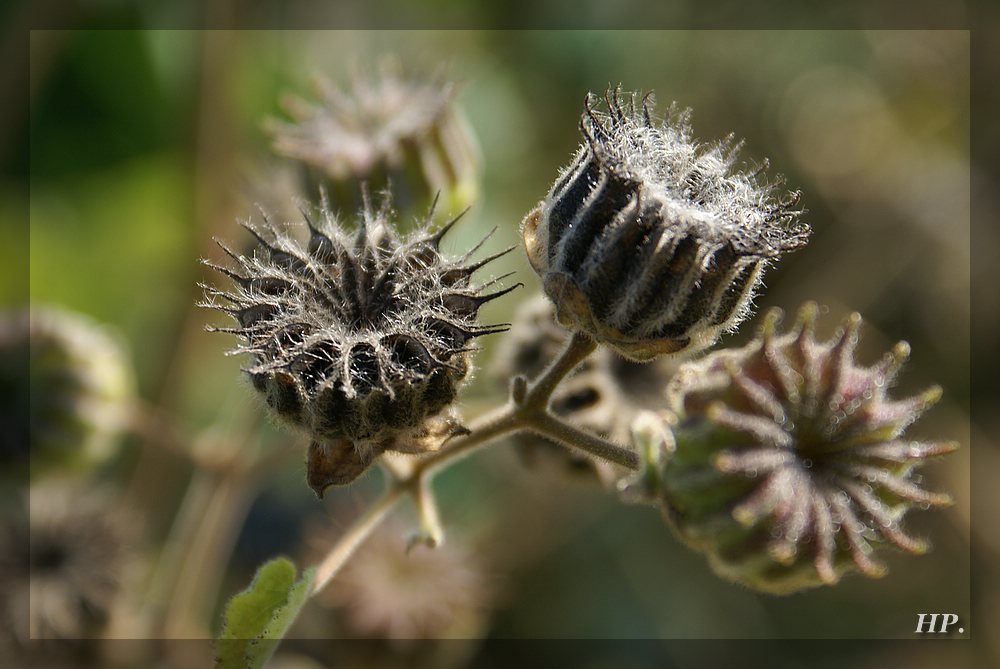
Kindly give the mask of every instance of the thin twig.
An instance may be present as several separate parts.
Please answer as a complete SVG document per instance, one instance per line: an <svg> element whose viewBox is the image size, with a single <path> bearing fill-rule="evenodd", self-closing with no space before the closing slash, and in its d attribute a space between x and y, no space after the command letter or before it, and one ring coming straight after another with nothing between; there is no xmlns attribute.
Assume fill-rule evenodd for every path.
<svg viewBox="0 0 1000 669"><path fill-rule="evenodd" d="M317 566L311 594L314 595L323 590L367 537L375 529L394 506L409 490L405 487L393 483L372 505L369 509L348 528L322 562Z"/></svg>
<svg viewBox="0 0 1000 669"><path fill-rule="evenodd" d="M523 405L535 405L539 408L546 409L550 398L558 384L596 349L597 345L595 341L587 335L578 332L573 334L563 350L537 378L529 385Z"/></svg>
<svg viewBox="0 0 1000 669"><path fill-rule="evenodd" d="M207 502L198 515L199 521L184 547L184 559L179 577L175 580L166 612L163 629L166 638L204 638L209 636L212 611L216 602L224 571L256 491L256 483L240 471L224 472L199 472L196 481L206 481L208 490Z"/></svg>
<svg viewBox="0 0 1000 669"><path fill-rule="evenodd" d="M586 453L632 470L638 470L640 463L640 458L636 452L616 445L592 433L578 428L549 413L533 414L532 420L526 427L530 430L566 446Z"/></svg>
<svg viewBox="0 0 1000 669"><path fill-rule="evenodd" d="M420 533L414 537L411 545L422 543L431 548L435 548L443 544L444 534L436 501L429 480L425 477L421 477L415 481L416 488L413 492L414 499L420 521Z"/></svg>
<svg viewBox="0 0 1000 669"><path fill-rule="evenodd" d="M434 475L477 449L513 432L530 430L598 457L632 469L638 469L639 461L635 453L570 425L550 413L547 408L552 394L560 381L597 348L595 342L585 335L574 334L560 355L530 384L525 385L522 378L512 380L510 402L473 422L467 435L450 440L448 448L417 462L406 477L392 468L389 487L373 506L347 529L318 567L311 595L321 593L365 539L404 495L413 496L421 519L423 537L439 542L443 534L430 484Z"/></svg>

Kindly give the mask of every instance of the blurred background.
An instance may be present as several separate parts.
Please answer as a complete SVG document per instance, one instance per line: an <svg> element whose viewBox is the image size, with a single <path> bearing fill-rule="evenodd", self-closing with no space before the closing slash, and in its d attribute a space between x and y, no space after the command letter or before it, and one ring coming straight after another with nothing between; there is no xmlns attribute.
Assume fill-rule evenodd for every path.
<svg viewBox="0 0 1000 669"><path fill-rule="evenodd" d="M132 514L128 546L138 599L119 604L98 636L202 637L215 632L221 603L248 583L257 565L278 553L313 561L382 486L377 472L319 502L304 483L304 440L261 421L258 403L239 371L242 360L222 355L235 341L202 329L219 318L195 307L205 275L198 258L222 259L211 237L246 243L236 219L251 216L271 182L265 118L288 118L279 101L288 94L308 97L317 74L339 83L391 54L415 70L444 68L459 84L457 100L476 139L482 168L475 205L447 243L457 252L497 226L490 250L519 243L518 223L545 193L579 142L577 123L585 93L620 84L627 90L654 90L661 110L674 101L693 110L694 136L710 142L731 133L746 140L744 160L771 159L771 175L784 174L791 189L801 189L813 240L768 273L757 311L776 306L792 312L807 298L827 307L819 332L831 333L842 316L856 309L866 317L859 360L872 362L902 338L914 351L896 392L899 397L940 383L945 398L909 433L918 438L960 441L962 450L923 469L926 488L951 492L957 504L943 511L911 514L908 527L935 544L926 556L889 555L890 576L876 582L853 575L837 586L781 598L760 595L715 578L704 559L677 542L654 509L624 506L593 481L566 476L559 468L529 468L500 444L442 474L437 485L449 543L424 573L470 571L461 578L435 577L461 590L444 622L426 635L465 638L595 638L676 639L911 638L918 612L953 612L982 630L1000 624L1000 587L991 583L974 612L970 603L970 542L981 542L980 560L997 559L1000 540L994 529L970 533L970 442L986 442L991 427L970 422L969 37L962 31L605 32L601 31L394 31L390 32L78 31L34 31L31 36L28 132L11 139L10 156L26 156L30 169L30 301L81 312L111 331L127 358L142 419L125 426L118 451L85 476ZM307 606L292 636L315 639L393 636L422 590L409 588L393 564L370 566L371 574L347 574L343 596ZM379 666L464 665L479 644L327 641L283 645L274 666L309 667L352 654ZM490 267L495 276L512 270L527 286L485 307L484 321L504 322L539 286L519 249ZM488 371L499 337L490 337L477 359L478 372L462 397L461 408L470 417L502 400L501 384ZM277 453L266 473L233 479L219 463ZM196 541L208 542L222 561L216 568L184 564ZM177 530L184 516L210 516L209 529ZM753 319L719 345L742 345L756 328ZM381 573L397 574L400 587L366 591ZM380 609L357 612L356 601L388 598ZM979 449L985 467L1000 458L995 449ZM858 658L861 664L885 661L875 652ZM83 474L57 478L69 487Z"/></svg>

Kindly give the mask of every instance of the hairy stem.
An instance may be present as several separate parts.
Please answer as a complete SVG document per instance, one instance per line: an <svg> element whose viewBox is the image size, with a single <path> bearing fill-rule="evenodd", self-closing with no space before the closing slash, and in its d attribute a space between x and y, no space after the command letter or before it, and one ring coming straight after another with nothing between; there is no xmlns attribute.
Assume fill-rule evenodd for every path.
<svg viewBox="0 0 1000 669"><path fill-rule="evenodd" d="M588 336L578 332L573 334L563 350L536 379L529 384L522 406L532 406L542 410L546 410L552 394L560 382L593 352L597 346L596 342Z"/></svg>
<svg viewBox="0 0 1000 669"><path fill-rule="evenodd" d="M638 469L639 459L635 453L568 424L547 411L551 395L563 378L596 349L596 343L586 335L574 334L560 355L531 383L525 383L523 377L512 379L510 400L503 406L474 421L467 434L449 441L447 448L417 462L409 474L401 477L395 470L388 489L365 514L347 529L319 566L311 594L315 595L324 589L367 537L402 497L408 495L414 498L421 521L421 535L417 538L433 545L441 541L442 531L430 483L435 474L465 457L475 450L509 434L520 431L533 431L563 444L633 470Z"/></svg>
<svg viewBox="0 0 1000 669"><path fill-rule="evenodd" d="M411 544L422 543L432 548L439 546L443 540L444 533L439 514L436 499L433 494L429 478L421 477L415 481L416 490L412 491L420 520L420 532L414 538Z"/></svg>
<svg viewBox="0 0 1000 669"><path fill-rule="evenodd" d="M638 470L640 463L639 455L633 451L613 444L592 433L580 429L549 413L545 412L533 416L531 421L525 426L530 430L568 447L578 450L632 470Z"/></svg>

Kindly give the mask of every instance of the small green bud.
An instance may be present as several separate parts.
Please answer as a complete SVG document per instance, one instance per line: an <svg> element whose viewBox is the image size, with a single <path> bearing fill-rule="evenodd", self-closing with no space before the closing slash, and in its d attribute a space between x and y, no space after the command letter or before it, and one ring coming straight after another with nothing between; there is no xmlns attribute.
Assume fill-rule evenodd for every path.
<svg viewBox="0 0 1000 669"><path fill-rule="evenodd" d="M663 488L663 474L667 460L676 448L672 432L666 420L657 414L649 411L641 411L631 424L631 442L640 459L640 468L638 472L619 482L618 488L625 500L636 502L655 502L659 493Z"/></svg>

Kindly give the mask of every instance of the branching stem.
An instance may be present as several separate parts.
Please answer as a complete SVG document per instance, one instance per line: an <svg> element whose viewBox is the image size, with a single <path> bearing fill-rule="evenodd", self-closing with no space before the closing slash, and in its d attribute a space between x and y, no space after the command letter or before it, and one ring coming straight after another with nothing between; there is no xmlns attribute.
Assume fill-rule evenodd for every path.
<svg viewBox="0 0 1000 669"><path fill-rule="evenodd" d="M402 475L394 474L385 493L360 517L348 528L317 568L312 595L319 593L326 587L365 539L403 497L410 496L414 499L421 522L421 533L417 538L433 546L441 542L443 534L431 485L433 476L479 448L515 432L531 431L564 445L632 470L639 469L639 458L636 453L569 424L549 411L549 402L556 387L569 373L595 350L597 344L586 335L575 333L564 349L536 379L528 383L520 376L512 380L510 398L506 405L479 418L469 426L469 433L449 441L446 448L417 462L409 473Z"/></svg>

